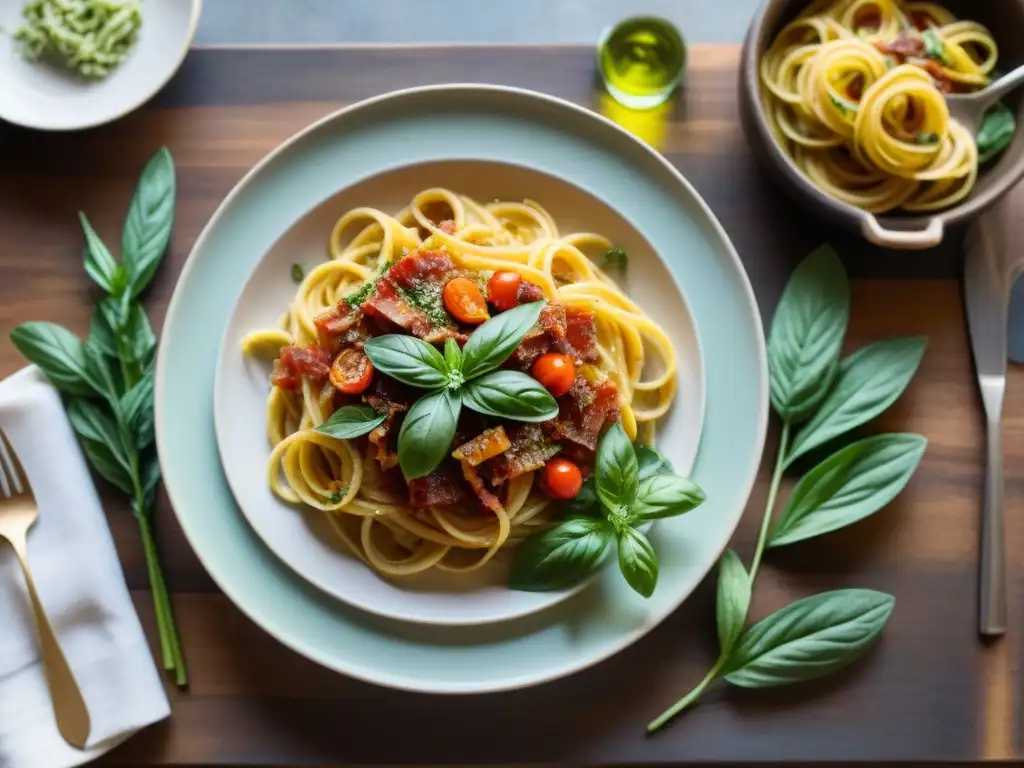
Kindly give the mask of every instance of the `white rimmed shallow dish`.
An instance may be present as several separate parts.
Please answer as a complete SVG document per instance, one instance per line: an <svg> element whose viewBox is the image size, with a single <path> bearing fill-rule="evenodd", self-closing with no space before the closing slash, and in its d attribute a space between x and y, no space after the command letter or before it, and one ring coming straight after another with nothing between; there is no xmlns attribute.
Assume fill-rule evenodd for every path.
<svg viewBox="0 0 1024 768"><path fill-rule="evenodd" d="M607 120L563 100L515 88L472 85L413 88L375 98L332 114L291 138L257 165L224 200L198 239L176 287L164 325L156 376L157 437L166 487L184 533L216 583L250 618L287 646L326 667L366 681L402 689L438 693L476 693L520 688L559 678L598 663L643 637L681 604L713 566L738 523L755 478L763 447L768 413L767 369L762 327L756 303L740 261L720 225L689 183L659 155ZM708 493L708 501L693 513L655 528L652 537L662 562L657 590L644 601L610 567L574 598L532 616L481 626L440 627L388 620L351 607L313 587L272 555L238 508L221 467L214 427L214 379L221 346L238 295L261 257L304 215L337 192L386 169L453 158L476 159L522 165L559 177L605 201L631 223L660 254L685 294L702 346L706 390L704 427L692 476Z"/></svg>
<svg viewBox="0 0 1024 768"><path fill-rule="evenodd" d="M678 358L679 376L675 405L659 425L659 443L679 473L688 474L697 454L703 418L704 392L700 345L688 306L664 261L629 221L601 199L559 178L532 168L491 161L452 160L397 167L363 179L325 200L290 227L257 264L238 299L221 346L214 398L216 436L225 473L239 507L264 543L295 572L329 594L359 608L389 618L432 624L470 625L513 619L553 606L584 587L545 593L514 591L506 587L510 558L501 555L469 575L433 571L395 579L384 578L347 552L321 512L287 504L272 494L265 479L270 450L263 419L269 390L267 361L243 357L239 347L244 336L255 329L273 327L297 292L290 274L294 262L310 268L326 259L328 239L337 219L347 211L365 205L393 214L406 207L416 193L438 185L480 200L536 200L554 217L561 233L598 232L627 250L629 261L622 285L629 293L631 284L643 294L632 296L670 336Z"/></svg>
<svg viewBox="0 0 1024 768"><path fill-rule="evenodd" d="M158 92L179 68L187 53L195 33L203 0L142 0L143 20L138 39L126 59L106 79L91 81L50 62L26 60L18 52L13 33L22 23L21 11L26 2L22 0L0 0L0 25L4 31L0 36L0 119L32 128L56 131L84 129L110 122L136 109Z"/></svg>

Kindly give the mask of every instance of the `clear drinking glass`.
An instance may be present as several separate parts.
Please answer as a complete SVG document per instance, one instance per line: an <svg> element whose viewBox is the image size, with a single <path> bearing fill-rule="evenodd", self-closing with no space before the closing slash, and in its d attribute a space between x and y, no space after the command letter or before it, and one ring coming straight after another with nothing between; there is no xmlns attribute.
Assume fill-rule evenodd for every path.
<svg viewBox="0 0 1024 768"><path fill-rule="evenodd" d="M605 30L598 41L597 62L605 87L609 94L623 105L632 109L650 109L665 102L683 79L686 61L686 45L678 29L666 19L652 16L639 16L628 18Z"/></svg>

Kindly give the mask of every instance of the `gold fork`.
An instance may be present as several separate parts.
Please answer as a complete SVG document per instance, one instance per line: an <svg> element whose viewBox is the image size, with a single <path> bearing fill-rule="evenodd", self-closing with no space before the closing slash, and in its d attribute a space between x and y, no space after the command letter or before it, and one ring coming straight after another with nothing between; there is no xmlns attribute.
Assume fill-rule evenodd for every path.
<svg viewBox="0 0 1024 768"><path fill-rule="evenodd" d="M0 537L8 540L14 549L22 568L35 617L41 645L43 662L58 729L68 744L84 750L90 731L90 718L82 695L40 601L29 567L26 540L28 531L38 518L38 510L27 477L17 456L2 430L0 430Z"/></svg>

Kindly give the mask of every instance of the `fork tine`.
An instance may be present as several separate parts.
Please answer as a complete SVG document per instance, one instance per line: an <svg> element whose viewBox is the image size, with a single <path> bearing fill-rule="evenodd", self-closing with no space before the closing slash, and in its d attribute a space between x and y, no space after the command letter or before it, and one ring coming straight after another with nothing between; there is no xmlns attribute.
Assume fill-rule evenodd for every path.
<svg viewBox="0 0 1024 768"><path fill-rule="evenodd" d="M4 432L0 428L0 483L3 487L4 495L9 496L25 493L28 489L27 477L14 449Z"/></svg>

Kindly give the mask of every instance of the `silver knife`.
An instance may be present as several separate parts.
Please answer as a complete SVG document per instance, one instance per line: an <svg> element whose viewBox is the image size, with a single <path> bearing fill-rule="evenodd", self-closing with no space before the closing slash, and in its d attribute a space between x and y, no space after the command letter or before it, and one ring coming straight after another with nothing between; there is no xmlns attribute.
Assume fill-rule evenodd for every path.
<svg viewBox="0 0 1024 768"><path fill-rule="evenodd" d="M973 354L986 421L987 449L985 487L981 526L981 546L979 568L979 633L988 636L1001 635L1006 631L1007 597L1004 534L1004 489L1001 423L1007 356L1007 315L1012 275L1003 255L1004 245L998 236L998 220L983 216L967 232L964 274L964 292L967 318Z"/></svg>

